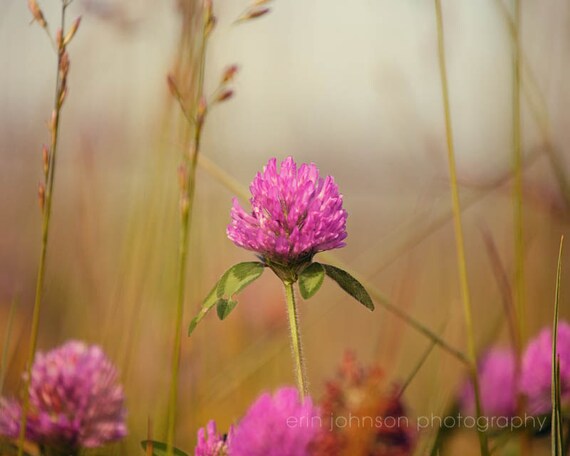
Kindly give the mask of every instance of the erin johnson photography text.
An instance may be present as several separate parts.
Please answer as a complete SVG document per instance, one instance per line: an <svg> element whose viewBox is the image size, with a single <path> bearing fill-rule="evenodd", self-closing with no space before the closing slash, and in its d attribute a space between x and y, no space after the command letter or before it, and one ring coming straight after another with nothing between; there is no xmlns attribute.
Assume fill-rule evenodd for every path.
<svg viewBox="0 0 570 456"><path fill-rule="evenodd" d="M440 428L451 429L455 428L474 429L485 432L489 429L515 431L528 428L543 431L548 425L548 416L534 416L526 414L522 416L498 416L488 417L482 416L478 417L460 414L453 416L442 417L435 414L419 416L413 419L406 416L395 417L391 416L358 416L350 414L346 416L333 416L325 417L315 416L311 417L301 416L291 416L287 418L287 426L291 428L304 427L318 427L330 430L348 428L370 428L374 427L380 429L413 428L419 431L427 429Z"/></svg>

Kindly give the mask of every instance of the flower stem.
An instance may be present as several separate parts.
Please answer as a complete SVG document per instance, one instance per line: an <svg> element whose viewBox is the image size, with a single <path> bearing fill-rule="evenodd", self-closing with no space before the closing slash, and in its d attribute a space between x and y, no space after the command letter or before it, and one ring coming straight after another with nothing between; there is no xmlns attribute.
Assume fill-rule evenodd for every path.
<svg viewBox="0 0 570 456"><path fill-rule="evenodd" d="M30 403L29 386L31 379L31 369L37 346L37 342L42 300L43 286L45 277L46 261L55 177L56 158L59 135L60 116L66 89L66 83L67 71L62 64L66 53L66 43L61 38L57 44L57 64L55 97L53 113L50 122L51 140L48 161L44 165L47 169L45 195L41 197L40 203L42 208L42 229L40 254L36 284L35 295L30 334L29 349L26 367L26 373L24 382L22 415L18 443L18 456L24 456L24 444L27 419ZM60 29L63 36L65 32L65 15L69 0L62 0L61 20Z"/></svg>
<svg viewBox="0 0 570 456"><path fill-rule="evenodd" d="M202 39L199 58L199 75L197 83L197 92L195 104L196 116L193 139L189 152L184 165L189 165L182 191L181 200L181 217L179 237L178 259L177 296L175 324L175 331L172 356L167 425L167 456L174 456L175 425L176 421L177 403L181 349L180 344L182 332L183 313L185 296L186 274L189 238L191 226L196 182L196 172L203 128L204 114L199 112L203 93L205 70L205 60L208 37L208 27L211 20L211 11L207 11L203 26Z"/></svg>
<svg viewBox="0 0 570 456"><path fill-rule="evenodd" d="M477 367L477 356L473 326L468 277L466 263L465 246L457 179L455 156L452 130L450 106L445 55L443 20L441 0L434 0L437 26L438 50L445 120L447 149L452 201L455 235L458 267L468 342L468 352L470 359L469 371L474 387L477 420L482 414L479 378ZM486 456L490 455L487 437L484 431L478 428L478 432L481 455Z"/></svg>
<svg viewBox="0 0 570 456"><path fill-rule="evenodd" d="M302 401L308 394L306 375L299 325L298 313L294 294L293 283L289 281L283 281L284 285L290 330L292 353L295 366L295 373L298 390Z"/></svg>

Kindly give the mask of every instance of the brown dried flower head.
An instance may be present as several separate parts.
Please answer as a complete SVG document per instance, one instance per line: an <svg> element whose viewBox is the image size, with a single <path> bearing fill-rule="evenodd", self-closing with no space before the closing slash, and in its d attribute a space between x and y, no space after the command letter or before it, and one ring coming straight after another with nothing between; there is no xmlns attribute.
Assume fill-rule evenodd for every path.
<svg viewBox="0 0 570 456"><path fill-rule="evenodd" d="M409 419L400 398L398 388L388 383L382 370L377 365L365 368L358 363L354 354L349 352L345 356L335 379L329 382L321 405L323 425L322 432L313 448L313 456L409 456L413 454L415 437L412 423Z"/></svg>

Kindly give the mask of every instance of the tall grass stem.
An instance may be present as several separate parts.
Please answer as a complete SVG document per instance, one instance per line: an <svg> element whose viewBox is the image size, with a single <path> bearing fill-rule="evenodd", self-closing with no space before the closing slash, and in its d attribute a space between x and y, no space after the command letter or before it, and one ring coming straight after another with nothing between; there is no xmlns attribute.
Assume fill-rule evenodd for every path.
<svg viewBox="0 0 570 456"><path fill-rule="evenodd" d="M66 88L65 84L66 72L63 71L62 64L66 55L66 41L62 38L57 43L57 61L55 95L53 113L50 123L51 139L46 179L47 186L42 204L42 228L40 253L30 334L28 354L24 382L22 415L18 442L18 456L24 456L24 444L27 419L30 404L29 387L31 379L31 367L36 353L45 276L46 264L52 207L55 177L61 111ZM60 29L62 36L65 32L65 24L66 10L71 0L62 0Z"/></svg>
<svg viewBox="0 0 570 456"><path fill-rule="evenodd" d="M482 414L479 379L477 367L477 355L473 324L469 285L466 261L465 246L457 178L455 154L454 147L446 64L443 19L441 0L434 0L436 15L439 63L441 79L446 135L452 204L457 256L458 269L467 335L468 351L470 358L470 373L474 387L477 420ZM490 456L487 437L484 431L478 428L480 451L483 456Z"/></svg>
<svg viewBox="0 0 570 456"><path fill-rule="evenodd" d="M4 383L7 367L9 348L12 335L14 317L18 304L18 300L14 298L11 303L8 317L5 330L5 334L1 359L0 364L0 395L3 391Z"/></svg>
<svg viewBox="0 0 570 456"><path fill-rule="evenodd" d="M512 108L513 124L512 128L513 138L513 172L514 176L513 189L513 200L515 255L515 306L517 314L518 333L518 340L524 344L526 329L526 315L524 295L524 253L523 220L523 163L521 137L521 51L520 34L521 12L520 0L514 0L514 9L513 50L513 83Z"/></svg>
<svg viewBox="0 0 570 456"><path fill-rule="evenodd" d="M186 283L186 274L188 258L188 248L192 219L196 182L196 172L202 137L203 121L197 119L201 115L199 111L203 95L205 71L205 60L208 37L207 30L211 18L209 15L203 19L203 27L198 66L199 75L197 83L195 106L195 122L190 122L194 129L194 133L189 152L185 160L185 165L189 165L185 184L183 186L184 193L181 198L181 216L179 236L178 258L177 293L174 340L171 366L167 426L167 456L174 456L175 427L176 421L181 342Z"/></svg>

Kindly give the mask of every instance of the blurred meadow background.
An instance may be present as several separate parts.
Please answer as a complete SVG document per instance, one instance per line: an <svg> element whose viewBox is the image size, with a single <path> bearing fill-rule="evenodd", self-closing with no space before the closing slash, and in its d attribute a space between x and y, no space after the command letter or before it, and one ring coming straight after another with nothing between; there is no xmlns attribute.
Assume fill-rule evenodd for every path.
<svg viewBox="0 0 570 456"><path fill-rule="evenodd" d="M260 391L294 383L283 294L278 280L269 273L242 293L239 306L223 324L210 314L190 338L184 337L188 323L217 279L234 262L252 260L254 255L235 247L226 237L232 195L243 197L252 178L272 156L316 163L323 174L335 176L349 214L347 247L333 254L336 260L384 294L394 304L463 352L466 345L453 233L434 2L413 0L274 0L267 16L236 25L235 21L248 5L247 0L214 0L217 23L206 52L205 91L212 94L226 65L239 64L234 98L212 108L204 129L190 242L182 344L177 447L191 449L198 429L213 417L222 430L236 420ZM127 396L130 437L117 447L120 454L139 454L138 442L146 437L149 418L157 439L164 434L175 307L179 210L178 165L189 144L188 126L165 81L170 72L192 91L198 1L74 0L68 17L82 16L82 24L70 47L69 93L62 114L58 165L38 347L44 351L73 337L102 345L119 367ZM515 287L515 229L513 203L513 29L511 2L501 0L443 1L450 96L477 347L510 343L504 308ZM1 0L0 15L0 345L7 355L2 394L17 395L26 361L42 225L36 189L42 177L41 145L50 141L46 126L53 103L55 56L43 29L33 24L24 0ZM556 0L521 3L521 139L524 177L523 186L524 294L527 339L552 320L559 236L567 232L570 210L568 123L570 116L570 3ZM380 363L389 381L404 383L429 347L430 341L379 304L372 315L327 281L316 297L300 304L303 337L312 395L319 398L348 348L364 363ZM411 415L441 414L450 407L465 376L464 365L436 346L405 392L405 400ZM459 445L476 453L476 434L461 435L446 454L455 454ZM41 2L48 23L58 23L60 7L58 0ZM563 274L560 318L570 318L568 282ZM436 429L423 431L417 453L422 454Z"/></svg>

